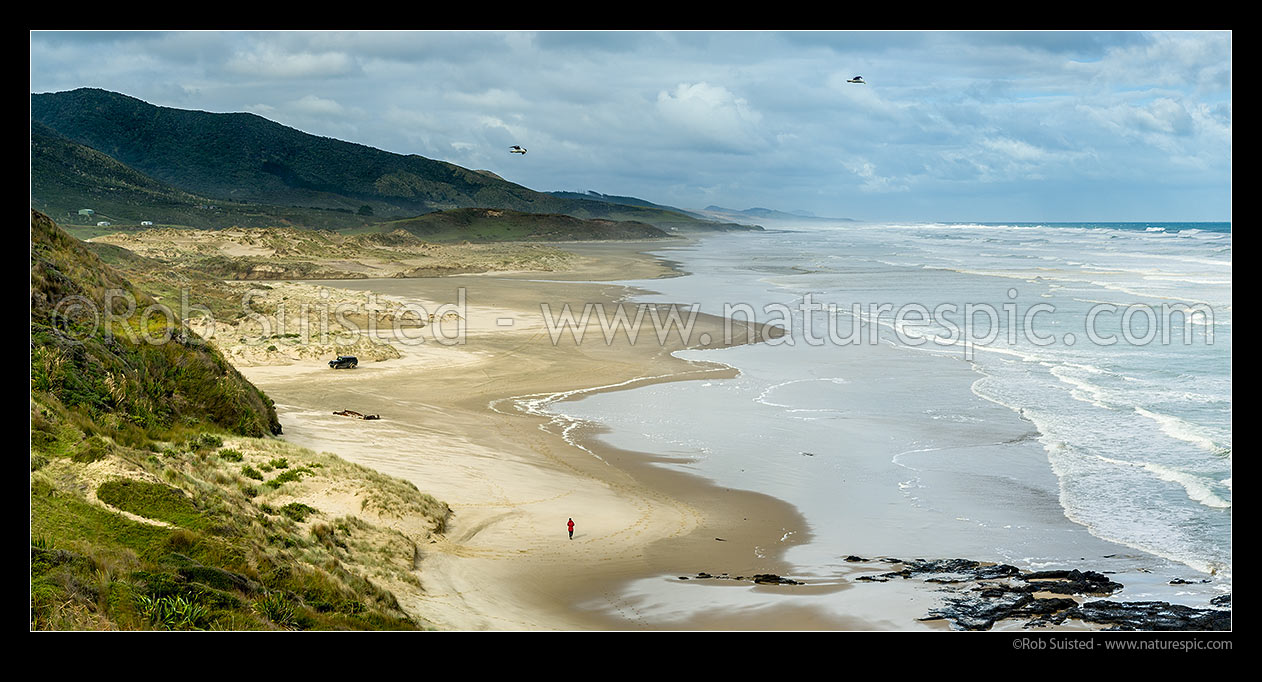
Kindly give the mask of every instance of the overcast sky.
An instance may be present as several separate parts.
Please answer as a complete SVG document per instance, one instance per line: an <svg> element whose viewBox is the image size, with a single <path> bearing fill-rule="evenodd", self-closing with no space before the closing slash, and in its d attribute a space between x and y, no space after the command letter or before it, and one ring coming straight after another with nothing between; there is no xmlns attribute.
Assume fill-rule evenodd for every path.
<svg viewBox="0 0 1262 682"><path fill-rule="evenodd" d="M306 132L490 171L538 191L573 190L628 195L683 208L763 207L864 220L966 221L1231 220L1231 32L684 32L35 32L30 33L31 93L94 87L120 92L157 105L214 112L251 112ZM514 143L529 149L525 157L507 152ZM846 83L861 74L867 84Z"/></svg>

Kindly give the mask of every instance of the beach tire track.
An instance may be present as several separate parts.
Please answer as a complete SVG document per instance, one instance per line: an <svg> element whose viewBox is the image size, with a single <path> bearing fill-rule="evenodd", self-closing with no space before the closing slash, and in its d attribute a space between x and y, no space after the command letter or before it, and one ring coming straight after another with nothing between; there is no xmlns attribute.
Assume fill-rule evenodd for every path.
<svg viewBox="0 0 1262 682"><path fill-rule="evenodd" d="M622 475L616 480L608 476L598 477L569 462L555 451L549 439L533 437L530 444L534 451L579 477L605 487L617 493L634 508L636 516L634 521L616 530L584 540L585 544L599 541L610 557L622 559L636 559L642 557L643 543L635 539L652 533L664 527L672 529L664 537L675 538L685 535L701 525L704 517L695 507L640 484L628 475L614 468ZM625 548L617 549L620 542L625 544Z"/></svg>

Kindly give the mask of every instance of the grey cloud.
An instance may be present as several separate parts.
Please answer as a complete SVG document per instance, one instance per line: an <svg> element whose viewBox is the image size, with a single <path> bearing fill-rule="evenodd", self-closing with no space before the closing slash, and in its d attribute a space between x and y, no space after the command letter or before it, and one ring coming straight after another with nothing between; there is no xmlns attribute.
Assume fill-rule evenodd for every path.
<svg viewBox="0 0 1262 682"><path fill-rule="evenodd" d="M1139 31L977 31L964 34L969 42L987 46L1002 45L1072 56L1083 59L1098 58L1113 48L1148 44L1152 39L1150 35Z"/></svg>
<svg viewBox="0 0 1262 682"><path fill-rule="evenodd" d="M537 189L591 189L680 205L718 203L744 209L743 201L834 216L861 206L873 218L884 212L932 211L990 203L995 212L1038 194L1034 184L1089 182L1101 193L1117 178L1153 189L1154 202L1191 201L1167 189L1177 183L1230 187L1230 33L938 32L437 32L348 32L32 33L31 91L91 86L111 89L161 105L217 111L253 111L306 132L487 169ZM504 145L521 143L532 151L526 158L506 156ZM870 85L844 83L861 72Z"/></svg>
<svg viewBox="0 0 1262 682"><path fill-rule="evenodd" d="M580 52L596 51L622 53L635 51L658 40L652 33L609 31L548 31L536 34L536 42L541 49Z"/></svg>

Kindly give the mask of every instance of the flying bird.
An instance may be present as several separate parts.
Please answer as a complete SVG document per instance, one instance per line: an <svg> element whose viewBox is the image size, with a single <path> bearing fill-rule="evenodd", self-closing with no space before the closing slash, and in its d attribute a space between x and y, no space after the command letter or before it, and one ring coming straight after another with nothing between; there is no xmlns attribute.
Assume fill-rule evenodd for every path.
<svg viewBox="0 0 1262 682"><path fill-rule="evenodd" d="M854 78L847 80L848 83L866 84L862 76L856 75Z"/></svg>
<svg viewBox="0 0 1262 682"><path fill-rule="evenodd" d="M527 153L527 150L517 145L510 146L510 153L518 153L523 155Z"/></svg>

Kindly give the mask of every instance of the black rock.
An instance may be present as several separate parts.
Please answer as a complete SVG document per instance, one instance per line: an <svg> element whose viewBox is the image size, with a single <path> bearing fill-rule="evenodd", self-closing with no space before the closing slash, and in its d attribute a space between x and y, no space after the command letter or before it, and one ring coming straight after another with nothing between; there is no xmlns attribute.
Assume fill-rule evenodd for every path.
<svg viewBox="0 0 1262 682"><path fill-rule="evenodd" d="M1123 588L1122 584L1114 582L1100 572L1073 570L1038 571L1024 574L1019 577L1037 591L1044 591L1059 594L1111 594Z"/></svg>
<svg viewBox="0 0 1262 682"><path fill-rule="evenodd" d="M753 581L757 584L773 584L798 585L805 584L800 582L773 574L757 574L753 576Z"/></svg>
<svg viewBox="0 0 1262 682"><path fill-rule="evenodd" d="M1200 609L1163 602L1124 602L1097 600L1079 604L1077 600L1065 597L1036 598L1037 592L1064 595L1108 595L1124 588L1102 573L1073 569L1038 571L1023 574L1015 567L1004 564L984 565L979 562L963 559L923 560L897 560L882 558L886 562L904 564L903 570L883 574L859 576L856 581L886 582L894 578L920 578L926 582L950 585L941 589L951 594L943 598L943 605L930 611L922 620L948 619L956 629L987 630L1003 619L1025 619L1027 628L1061 624L1072 617L1087 623L1107 625L1112 630L1151 630L1218 631L1231 629L1230 594L1211 599L1212 609ZM976 584L971 588L964 587L971 582Z"/></svg>
<svg viewBox="0 0 1262 682"><path fill-rule="evenodd" d="M1019 575L1021 571L1017 567L1005 564L997 564L988 566L980 566L974 571L978 579L988 580L1009 577Z"/></svg>
<svg viewBox="0 0 1262 682"><path fill-rule="evenodd" d="M1014 615L1022 617L1027 616L1046 616L1061 613L1074 608L1079 604L1075 600L1067 598L1047 598L1045 599L1035 599L1027 603L1020 609L1020 613Z"/></svg>
<svg viewBox="0 0 1262 682"><path fill-rule="evenodd" d="M801 585L806 583L797 581L774 574L756 574L750 578L743 576L732 577L726 572L716 575L705 572L699 572L692 578L680 576L679 580L701 579L747 581L751 581L756 584L771 584L794 585Z"/></svg>
<svg viewBox="0 0 1262 682"><path fill-rule="evenodd" d="M956 627L967 630L988 630L999 620L1010 617L1013 613L1035 599L1029 593L1013 593L1009 592L993 598L977 598L965 596L945 598L945 606L930 611L928 615L920 620L929 620L946 619L952 622Z"/></svg>
<svg viewBox="0 0 1262 682"><path fill-rule="evenodd" d="M969 571L977 567L980 562L963 559L947 559L927 561L920 559L903 562L907 569L914 574L929 573L955 573Z"/></svg>
<svg viewBox="0 0 1262 682"><path fill-rule="evenodd" d="M884 574L880 577L890 578L895 577L909 578L915 576L933 575L925 581L941 583L954 583L978 580L990 580L1014 576L1020 574L1020 569L1006 564L993 564L987 565L977 561L962 559L925 560L921 559L910 560L882 559L882 561L903 563L905 568L900 571Z"/></svg>
<svg viewBox="0 0 1262 682"><path fill-rule="evenodd" d="M1088 622L1112 625L1111 630L1173 631L1177 630L1224 631L1231 629L1231 612L1215 609L1201 609L1163 602L1119 602L1098 600L1082 604L1075 608L1071 616Z"/></svg>
<svg viewBox="0 0 1262 682"><path fill-rule="evenodd" d="M1025 585L1004 581L983 583L965 593L959 593L944 599L945 605L930 612L931 617L949 620L957 628L968 630L989 630L997 621L1007 619L1027 619L1026 628L1063 622L1067 612L1077 606L1077 601L1066 598L1035 598L1034 591Z"/></svg>

